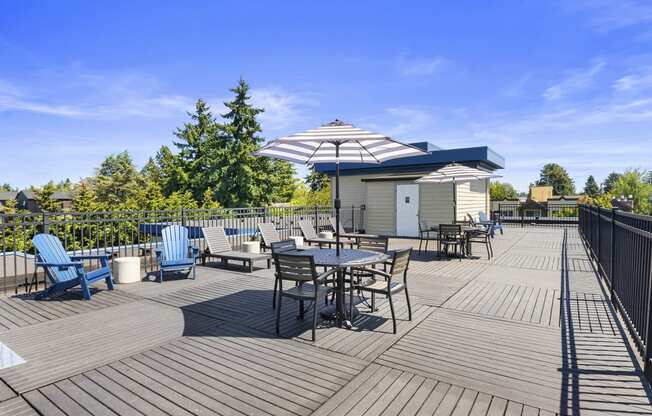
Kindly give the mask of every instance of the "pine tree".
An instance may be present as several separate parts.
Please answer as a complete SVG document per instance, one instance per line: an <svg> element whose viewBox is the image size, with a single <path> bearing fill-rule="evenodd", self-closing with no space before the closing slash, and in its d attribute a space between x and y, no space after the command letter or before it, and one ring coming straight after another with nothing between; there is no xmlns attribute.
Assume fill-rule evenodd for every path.
<svg viewBox="0 0 652 416"><path fill-rule="evenodd" d="M613 189L621 174L615 172L611 172L605 179L602 184L602 191L605 193L610 193Z"/></svg>
<svg viewBox="0 0 652 416"><path fill-rule="evenodd" d="M100 204L98 203L95 192L89 183L83 180L79 185L77 190L73 198L73 207L74 211L81 212L92 212L96 211L101 210Z"/></svg>
<svg viewBox="0 0 652 416"><path fill-rule="evenodd" d="M570 177L565 169L556 163L547 163L542 169L540 173L540 178L536 184L540 186L553 186L553 195L571 195L575 194L575 187L573 181Z"/></svg>
<svg viewBox="0 0 652 416"><path fill-rule="evenodd" d="M274 162L267 158L252 155L262 145L263 139L259 134L261 130L257 117L264 110L252 106L248 95L249 87L244 80L240 79L237 87L230 90L236 95L233 100L224 104L230 110L221 116L227 121L220 128L220 138L217 144L225 150L220 153L218 172L221 180L216 183L214 188L218 199L223 206L230 207L267 205L276 198L288 200L294 190L294 168L287 162Z"/></svg>
<svg viewBox="0 0 652 416"><path fill-rule="evenodd" d="M215 200L213 191L211 188L207 188L203 195L201 207L205 209L212 209L219 208L221 207L219 203Z"/></svg>
<svg viewBox="0 0 652 416"><path fill-rule="evenodd" d="M136 168L128 152L125 151L117 154L111 154L105 159L97 170L94 180L94 186L98 201L105 204L109 209L113 209L134 196L138 191L143 183L139 172Z"/></svg>
<svg viewBox="0 0 652 416"><path fill-rule="evenodd" d="M584 189L585 194L593 198L594 197L598 195L600 191L599 187L595 179L591 174L587 179Z"/></svg>
<svg viewBox="0 0 652 416"><path fill-rule="evenodd" d="M53 182L48 182L46 185L36 191L36 201L41 210L45 212L55 212L59 210L59 206L57 202L53 198L56 188Z"/></svg>

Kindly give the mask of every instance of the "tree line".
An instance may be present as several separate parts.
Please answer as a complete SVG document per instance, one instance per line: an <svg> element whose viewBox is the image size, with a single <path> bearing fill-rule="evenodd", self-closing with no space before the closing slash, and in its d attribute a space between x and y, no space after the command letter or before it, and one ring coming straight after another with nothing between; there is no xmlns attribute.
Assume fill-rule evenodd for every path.
<svg viewBox="0 0 652 416"><path fill-rule="evenodd" d="M611 172L599 186L593 175L588 176L580 196L579 203L595 205L611 209L613 200L620 197L631 198L634 204L634 212L648 215L652 215L652 209L650 201L652 194L652 172L638 169L628 169L621 173ZM576 195L575 184L565 168L555 163L549 163L544 165L540 172L539 179L530 186L552 186L554 195ZM520 195L510 183L492 182L490 186L490 196L492 200L516 199Z"/></svg>
<svg viewBox="0 0 652 416"><path fill-rule="evenodd" d="M173 148L163 145L147 162L142 169L138 169L128 151L110 155L104 159L93 175L74 183L68 179L59 183L50 182L42 187L32 187L41 210L50 212L59 211L59 205L52 197L57 190L73 192L73 211L79 212L149 210L265 206L275 203L288 203L296 205L317 205L328 204L330 197L328 182L322 175L312 172L304 182L295 178L295 168L288 162L252 156L263 144L262 129L257 117L265 110L251 105L248 84L241 78L237 86L231 89L233 100L224 103L227 111L216 118L205 101L198 99L193 112L188 113L189 120L174 131ZM16 201L9 201L2 209L6 215L16 212ZM0 190L15 191L9 184L0 185Z"/></svg>

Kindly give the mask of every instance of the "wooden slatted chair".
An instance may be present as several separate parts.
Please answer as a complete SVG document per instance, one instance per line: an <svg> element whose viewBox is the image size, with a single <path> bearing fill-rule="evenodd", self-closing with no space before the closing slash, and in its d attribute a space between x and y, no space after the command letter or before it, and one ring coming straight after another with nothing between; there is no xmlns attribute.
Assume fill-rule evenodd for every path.
<svg viewBox="0 0 652 416"><path fill-rule="evenodd" d="M316 270L313 257L309 255L299 255L279 253L273 254L276 270L276 278L278 282L278 304L276 320L276 333L280 335L280 318L282 306L282 298L287 297L299 301L300 313L300 318L303 319L304 315L304 300L312 301L313 313L312 337L313 343L316 339L317 315L319 307L319 300L322 296L326 296L334 289L323 284L332 275L336 272L336 269L332 269L319 275ZM283 290L283 282L292 282L291 288Z"/></svg>
<svg viewBox="0 0 652 416"><path fill-rule="evenodd" d="M459 260L461 261L462 256L464 252L464 243L462 233L461 225L457 224L439 224L439 233L440 243L444 250L447 256L450 252L449 248L454 247L456 254L459 247Z"/></svg>
<svg viewBox="0 0 652 416"><path fill-rule="evenodd" d="M329 247L337 243L335 239L330 239L320 238L314 228L310 220L301 220L298 222L302 233L304 237L305 242L309 245L316 244L320 247L325 245ZM352 248L354 247L355 241L347 239L340 238L340 244L343 248L346 244Z"/></svg>
<svg viewBox="0 0 652 416"><path fill-rule="evenodd" d="M408 310L408 319L411 320L412 316L407 283L407 274L411 252L411 248L394 251L392 258L392 264L389 272L371 268L364 268L360 269L367 277L363 278L360 283L356 283L350 287L350 299L351 317L353 312L353 296L354 290L370 292L372 297L371 309L374 311L375 295L380 294L386 296L389 303L393 324L393 333L396 334L397 330L396 319L392 296L401 291L405 291ZM402 275L402 281L397 282L395 279L400 279Z"/></svg>
<svg viewBox="0 0 652 416"><path fill-rule="evenodd" d="M171 225L162 229L162 243L161 247L155 250L160 267L159 276L159 282L163 283L163 277L165 272L176 271L189 271L189 275L192 275L192 279L196 278L195 269L196 261L199 253L199 249L190 244L189 236L189 232L186 227L178 225Z"/></svg>
<svg viewBox="0 0 652 416"><path fill-rule="evenodd" d="M438 232L433 230L428 226L427 222L423 220L418 220L419 240L419 253L421 253L423 244L425 241L425 247L424 249L427 253L428 245L429 241L439 241Z"/></svg>
<svg viewBox="0 0 652 416"><path fill-rule="evenodd" d="M205 264L207 258L215 258L220 259L226 268L229 260L241 261L244 267L247 267L249 272L253 272L253 263L258 260L267 260L267 268L271 268L271 256L267 253L253 253L233 250L223 227L216 226L214 227L206 227L202 228L203 235L207 246L205 251L202 255L202 264Z"/></svg>
<svg viewBox="0 0 652 416"><path fill-rule="evenodd" d="M48 289L38 294L36 298L41 299L65 292L66 290L76 286L81 286L82 294L85 300L91 300L90 285L101 280L105 281L109 291L114 289L111 271L108 262L108 255L85 255L69 256L58 238L49 234L38 234L31 240L37 252L37 259L36 266L44 268L49 279L52 284ZM89 272L85 270L83 260L99 260L101 267Z"/></svg>

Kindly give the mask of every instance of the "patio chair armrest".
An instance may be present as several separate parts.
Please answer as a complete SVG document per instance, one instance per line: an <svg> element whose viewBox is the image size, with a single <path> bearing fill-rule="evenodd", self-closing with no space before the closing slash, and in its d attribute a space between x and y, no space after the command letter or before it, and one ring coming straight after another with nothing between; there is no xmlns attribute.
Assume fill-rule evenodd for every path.
<svg viewBox="0 0 652 416"><path fill-rule="evenodd" d="M200 250L199 248L192 245L190 245L189 248L189 252L190 252L192 257L196 257L195 258L199 256L199 252Z"/></svg>
<svg viewBox="0 0 652 416"><path fill-rule="evenodd" d="M362 268L355 268L355 270L361 271L367 273L369 273L373 275L378 275L382 276L386 279L391 279L391 275L388 273L382 270L364 267L360 267Z"/></svg>
<svg viewBox="0 0 652 416"><path fill-rule="evenodd" d="M317 276L316 280L321 280L325 281L330 275L334 274L337 270L338 269L331 269L327 271L322 273Z"/></svg>
<svg viewBox="0 0 652 416"><path fill-rule="evenodd" d="M163 257L163 252L161 248L157 248L154 250L156 255L157 260L161 260Z"/></svg>
<svg viewBox="0 0 652 416"><path fill-rule="evenodd" d="M108 252L107 254L89 255L85 255L71 256L71 260L75 261L88 260L100 260L101 263L103 267L107 267L110 255Z"/></svg>

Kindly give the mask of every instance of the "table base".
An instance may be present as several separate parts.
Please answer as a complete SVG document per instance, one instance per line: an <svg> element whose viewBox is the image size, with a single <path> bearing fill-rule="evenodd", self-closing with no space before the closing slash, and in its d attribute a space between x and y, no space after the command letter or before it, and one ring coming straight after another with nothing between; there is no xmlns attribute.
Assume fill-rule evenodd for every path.
<svg viewBox="0 0 652 416"><path fill-rule="evenodd" d="M320 311L320 315L324 320L336 322L337 320L337 310L336 305L331 305L324 308ZM350 327L352 322L356 320L360 314L360 311L354 305L353 310L352 317L346 316L343 321L345 326ZM347 316L348 314L348 308L347 310Z"/></svg>

